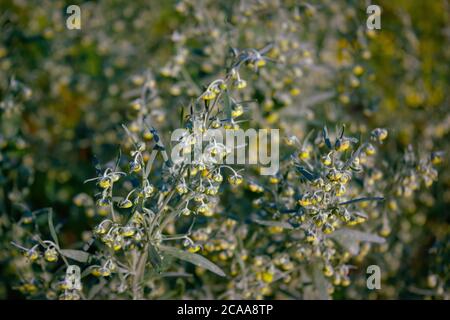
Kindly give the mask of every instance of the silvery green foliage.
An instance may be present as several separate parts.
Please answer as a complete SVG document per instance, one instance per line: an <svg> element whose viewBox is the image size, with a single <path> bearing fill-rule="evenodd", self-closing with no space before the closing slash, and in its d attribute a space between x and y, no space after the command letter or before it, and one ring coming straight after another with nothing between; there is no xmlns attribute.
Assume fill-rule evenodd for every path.
<svg viewBox="0 0 450 320"><path fill-rule="evenodd" d="M17 1L1 19L0 74L0 229L2 265L9 266L2 280L28 298L95 299L212 298L265 299L351 298L448 297L448 227L445 223L446 181L445 158L450 121L445 106L445 68L443 54L416 37L407 12L390 18L391 5L383 2L383 33L365 29L366 9L325 0L317 5L284 1L198 1L182 0L173 5L155 1L133 1L124 8L101 1L81 6L83 33L64 29L63 2L42 0L40 6ZM267 178L254 166L225 166L212 161L213 156L225 156L230 151L213 140L204 139L211 156L192 163L172 162L168 156L175 146L169 136L180 127L188 133L175 143L187 154L192 152L191 144L209 128L224 130L280 128L280 171ZM380 265L384 290L367 291L365 269L368 264ZM409 276L404 260L430 263L416 267L417 278ZM400 75L393 74L387 61L395 61ZM440 58L431 62L421 51ZM389 18L397 24L389 28Z"/></svg>

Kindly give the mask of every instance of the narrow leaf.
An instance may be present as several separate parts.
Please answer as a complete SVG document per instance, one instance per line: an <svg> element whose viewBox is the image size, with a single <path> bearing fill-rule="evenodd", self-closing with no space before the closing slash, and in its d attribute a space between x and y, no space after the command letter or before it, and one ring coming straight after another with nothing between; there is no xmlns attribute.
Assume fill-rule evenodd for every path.
<svg viewBox="0 0 450 320"><path fill-rule="evenodd" d="M368 242L377 243L381 244L385 242L385 239L375 234L370 233L361 231L348 229L344 228L336 231L331 235L329 237L334 239L341 245L345 248L352 254L359 254L359 242Z"/></svg>
<svg viewBox="0 0 450 320"><path fill-rule="evenodd" d="M231 119L232 118L231 113L231 104L227 89L226 91L225 89L224 94L224 99L223 97L224 103L224 108L227 119Z"/></svg>
<svg viewBox="0 0 450 320"><path fill-rule="evenodd" d="M69 249L64 249L59 252L64 256L68 258L82 263L86 263L88 260L90 256L89 253L85 252L85 251Z"/></svg>
<svg viewBox="0 0 450 320"><path fill-rule="evenodd" d="M371 242L376 243L380 243L380 244L385 242L385 239L375 234L370 233L357 230L353 230L344 228L338 230L333 233L333 237L334 236L346 237L356 241Z"/></svg>
<svg viewBox="0 0 450 320"><path fill-rule="evenodd" d="M54 242L58 247L59 249L59 244L57 235L56 231L54 227L53 220L53 211L50 207L48 215L48 222L50 233Z"/></svg>
<svg viewBox="0 0 450 320"><path fill-rule="evenodd" d="M330 140L329 137L328 131L326 126L324 126L323 129L323 135L325 143L329 149L332 149L332 145Z"/></svg>
<svg viewBox="0 0 450 320"><path fill-rule="evenodd" d="M354 199L351 200L339 203L339 205L346 205L354 203L362 202L375 201L382 201L385 199L382 197L364 197L360 198Z"/></svg>
<svg viewBox="0 0 450 320"><path fill-rule="evenodd" d="M161 251L165 252L166 254L171 256L191 263L195 265L206 269L220 276L224 277L225 273L216 265L207 259L202 256L198 254L192 253L178 249L174 247L160 245L159 247Z"/></svg>
<svg viewBox="0 0 450 320"><path fill-rule="evenodd" d="M293 226L290 224L286 222L276 221L272 221L255 219L253 221L257 223L265 226L276 227L280 227L286 229L293 229Z"/></svg>
<svg viewBox="0 0 450 320"><path fill-rule="evenodd" d="M307 144L309 140L313 134L315 130L313 129L309 131L305 137L302 144L302 147L305 147Z"/></svg>
<svg viewBox="0 0 450 320"><path fill-rule="evenodd" d="M297 170L308 180L311 181L315 180L316 177L317 176L307 170L303 167L299 166L297 166Z"/></svg>
<svg viewBox="0 0 450 320"><path fill-rule="evenodd" d="M137 142L134 136L124 124L122 124L122 127L125 131L128 136L136 147L137 143Z"/></svg>
<svg viewBox="0 0 450 320"><path fill-rule="evenodd" d="M361 145L358 148L347 161L344 166L343 169L346 169L350 167L354 161L360 154L364 147L365 148L368 144L369 143L365 143Z"/></svg>
<svg viewBox="0 0 450 320"><path fill-rule="evenodd" d="M149 256L150 262L154 268L160 268L162 263L161 257L160 256L158 252L154 246L150 244L149 247Z"/></svg>
<svg viewBox="0 0 450 320"><path fill-rule="evenodd" d="M327 287L328 280L324 277L322 270L322 268L315 267L314 269L313 267L313 282L316 289L317 294L317 298L320 300L329 300L330 298Z"/></svg>
<svg viewBox="0 0 450 320"><path fill-rule="evenodd" d="M339 137L339 139L342 139L344 135L345 130L345 126L343 125L340 132Z"/></svg>
<svg viewBox="0 0 450 320"><path fill-rule="evenodd" d="M180 126L183 126L185 117L185 112L184 107L181 107L180 114Z"/></svg>
<svg viewBox="0 0 450 320"><path fill-rule="evenodd" d="M166 273L162 273L159 275L161 278L176 277L176 278L183 277L192 277L193 275L188 273L180 272L164 272Z"/></svg>

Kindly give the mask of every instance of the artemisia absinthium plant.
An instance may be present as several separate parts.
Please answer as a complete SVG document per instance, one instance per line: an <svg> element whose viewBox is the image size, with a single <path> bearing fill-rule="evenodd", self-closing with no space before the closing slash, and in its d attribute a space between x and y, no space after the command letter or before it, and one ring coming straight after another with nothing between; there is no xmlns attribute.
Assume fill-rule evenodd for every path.
<svg viewBox="0 0 450 320"><path fill-rule="evenodd" d="M393 187L396 191L394 198L398 199L405 191L409 194L420 186L420 179L428 188L436 178L436 171L430 158L417 162L409 154L410 160L400 164L401 170L391 179L382 181L383 176L389 173L389 166L383 165L378 154L388 136L388 130L376 127L364 141L345 135L345 128L338 129L332 138L325 126L322 131L314 137L312 132L301 142L294 136L287 136L285 140L287 147L286 158L277 174L266 179L256 176L246 179L244 193L239 188L230 196L244 201L249 198L253 199L251 215L243 216L229 207L228 214L217 217L221 222L214 221L193 233L192 238L198 241L209 258L227 271L231 278L216 293L219 297L235 299L261 299L265 297L308 298L328 299L336 288L347 288L351 283L350 274L369 252L372 244L376 245L379 251L386 251L384 238L391 233L387 214L393 214L394 201L391 196L385 198ZM200 269L196 273L207 283L211 278ZM417 176L417 184L412 190L409 182L412 176ZM198 292L192 291L192 296L197 297Z"/></svg>
<svg viewBox="0 0 450 320"><path fill-rule="evenodd" d="M122 257L123 249L117 251L102 244L100 235L92 247L74 242L76 236L91 244L92 231L81 232L84 227L108 219L124 226L134 208L141 182L141 172L129 174L129 163L145 141L142 157L147 163L156 140L161 141L169 130L179 126L177 114L181 103L206 92L196 84L208 82L222 67L231 46L263 48L268 42L274 43L266 55L277 64L260 62L256 76L242 72L240 76L248 82L248 87L232 96L244 106L253 107L249 126L285 128L287 147L281 174L268 180L256 173L249 179L247 173L238 189L223 185L212 218L195 214L196 202L189 201L190 216L168 222L164 235L177 238L187 232L197 252L221 267L229 278L219 277L198 267L193 271L189 264L171 264L167 256L146 270L144 297L212 298L216 297L295 298L326 297L334 289L333 298L360 298L448 297L448 229L446 204L449 198L445 155L436 150L446 149L450 124L447 109L447 54L441 48L446 36L442 31L446 3L428 2L426 8L416 1L401 4L381 0L383 28L380 32L366 30L366 4L356 1L342 3L326 0L314 4L292 1L202 1L164 2L132 1L123 9L101 1L82 6L85 26L92 32L78 34L64 28L64 3L52 0L34 4L13 0L1 20L3 29L0 56L1 81L13 74L34 89L28 114L1 115L2 189L2 243L9 248L2 251L2 297L10 286L10 273L21 274L16 288L30 297L65 298L132 298L131 265L106 277L94 277L102 267L115 268L108 260L112 255ZM319 204L303 206L299 203L307 192L314 194L318 189L301 172L319 175L327 182L327 173L319 159L333 150L339 161L346 161L365 140L375 147L360 153L361 172L352 171L340 200L384 197L384 202L373 199L340 206L366 222L350 226L341 220L330 235L314 223L313 215L306 215L304 222L294 220L298 211L324 210ZM82 280L84 288L81 293L70 274L65 280L65 256L69 264L87 258L86 253L65 251L43 239L53 238L42 226L47 223L47 210L31 212L24 204L27 197L31 208L53 205L63 223L55 225L61 244L88 251L92 256ZM110 205L99 206L104 188L94 198L87 194L92 185L78 183L86 180L90 152L108 160L120 142L127 155L99 170L98 177L115 177L113 197L105 193L105 199L112 202L116 219L111 219ZM154 191L144 206L156 214L173 181L168 164L163 174L158 168L148 174ZM380 265L383 290L367 290L365 268L368 264ZM389 137L380 149L370 137L370 130L378 127L389 128ZM127 74L138 72L130 81L144 89L123 93L123 98L133 98L129 107L120 97ZM343 123L351 145L347 151L338 152L335 144ZM134 119L126 125L133 137L121 143L117 123L125 123L124 114ZM324 145L321 127L325 124L340 127L330 132L332 149ZM306 231L310 229L317 235L317 243L306 243ZM332 245L338 252L333 256L316 256ZM47 247L51 261L56 250L59 261L43 264ZM295 258L295 247L305 247L305 259ZM28 194L33 166L39 175ZM440 161L443 175L432 187ZM401 158L398 151L410 144L415 145ZM181 196L174 194L168 206L169 211ZM141 72L145 60L154 74ZM37 253L42 256L35 264L26 262ZM421 15L432 12L436 18L431 22ZM314 127L316 133L305 139L305 134ZM384 244L369 243L382 241L375 234L387 238ZM80 192L73 200L77 208L71 206L68 199ZM93 259L101 243L101 257ZM59 285L52 275L56 269L59 279ZM173 240L183 246L184 237ZM11 241L20 246L19 250L9 245ZM167 52L175 52L167 63ZM256 99L259 105L244 103ZM327 263L335 270L331 277ZM236 114L242 112L236 103ZM48 57L47 52L59 53Z"/></svg>
<svg viewBox="0 0 450 320"><path fill-rule="evenodd" d="M182 259L220 275L226 276L220 268L205 258L195 253L203 248L193 235L196 217L213 217L218 200L217 195L225 175L230 185L237 186L243 182L243 176L236 170L222 162L230 151L225 145L216 141L214 137L206 134L208 129L238 130L239 126L238 118L244 113L243 107L232 96L233 91L245 89L247 82L239 76L242 65L262 66L265 59L263 50L250 49L235 53L234 58L224 77L212 81L189 107L189 113L182 119L186 129L179 141L182 155L194 154L193 147L199 140L204 148L200 157L190 161L184 157L175 162L164 156L167 150L157 130L152 126L150 114L146 112L139 113L140 130L124 128L131 146L125 172L119 169L123 160L120 154L115 165L102 169L97 165L98 176L85 182L95 182L99 191L95 196L95 203L87 194L80 194L74 199L76 205L88 207L95 206L103 218L92 231L92 239L87 233L86 242L81 250L65 250L60 248L51 213L49 213L49 227L52 240L44 240L37 234L32 237L30 247L17 243L13 243L27 258L29 262L40 265L45 275L34 279L36 289L29 293L47 291L48 298L58 295L60 299L88 299L101 297L104 289L109 298L113 296L138 299L144 298L144 293L150 289L149 297L159 295L156 282L165 275L161 273L170 257ZM133 103L140 103L139 109L145 110L152 95L152 79L148 77L144 82L140 98ZM191 219L190 227L184 234L170 234L175 222L181 219ZM66 268L71 268L72 261L82 263L81 280L78 284L72 273L63 274ZM161 175L152 176L151 171L159 152L163 158ZM86 277L100 279L87 290L82 287ZM53 274L47 273L48 264L54 264L57 271ZM182 250L170 244L174 241L181 242ZM61 266L60 261L66 265Z"/></svg>
<svg viewBox="0 0 450 320"><path fill-rule="evenodd" d="M224 289L223 296L229 298L259 299L284 291L291 297L314 297L327 298L335 286L347 286L351 283L348 274L352 267L349 261L354 256L360 254L359 241L383 243L383 238L375 234L351 229L356 225L363 223L368 219L367 208L374 208L384 199L377 189L371 194L366 194L361 187L361 183L371 177L367 172L378 170L374 165L375 144L380 143L387 138L387 130L378 128L372 132L371 140L361 143L356 139L344 135L344 127L337 133L333 143L325 127L315 140L309 141L311 134L302 143L294 136L287 137L286 141L291 151L279 172L262 182L257 176L245 183L247 191L253 194L253 208L251 216L238 218L245 224L237 222L232 216L224 218L223 223L210 224L194 233L193 237L199 239L213 261L228 267L233 278ZM211 240L210 234L217 235ZM313 282L312 286L306 284Z"/></svg>
<svg viewBox="0 0 450 320"><path fill-rule="evenodd" d="M302 20L315 9L308 4L296 5L279 1L242 1L222 8L215 5L214 1L205 1L200 7L195 1L183 0L178 2L175 8L178 14L187 21L180 28L175 30L171 36L174 54L172 58L160 68L160 74L172 81L169 92L174 96L185 94L193 97L199 92L189 75L193 73L198 77L207 77L219 70L229 55L230 46L238 48L245 44L255 48L263 48L268 42L273 44L265 55L267 59L259 59L254 67L258 72L258 76L251 76L252 85L247 94L260 102L258 111L251 115L259 121L274 125L280 117L279 111L287 106L294 104L304 90L314 86L314 82L311 78L307 80L308 71L315 68L313 57L313 45L303 34L300 26ZM267 61L276 62L277 68L263 68ZM301 115L307 110L300 110ZM270 32L260 32L263 30L270 30Z"/></svg>

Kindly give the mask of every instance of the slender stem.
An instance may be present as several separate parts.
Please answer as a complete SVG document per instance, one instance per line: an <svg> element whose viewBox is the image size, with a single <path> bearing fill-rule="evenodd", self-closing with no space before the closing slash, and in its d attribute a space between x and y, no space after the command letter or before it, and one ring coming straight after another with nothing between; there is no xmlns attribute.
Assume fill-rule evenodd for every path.
<svg viewBox="0 0 450 320"><path fill-rule="evenodd" d="M144 247L143 251L139 258L138 257L133 276L132 291L133 289L133 298L134 300L138 300L143 298L143 289L142 284L145 273L145 266L147 262L148 252L148 248L149 244L147 243Z"/></svg>

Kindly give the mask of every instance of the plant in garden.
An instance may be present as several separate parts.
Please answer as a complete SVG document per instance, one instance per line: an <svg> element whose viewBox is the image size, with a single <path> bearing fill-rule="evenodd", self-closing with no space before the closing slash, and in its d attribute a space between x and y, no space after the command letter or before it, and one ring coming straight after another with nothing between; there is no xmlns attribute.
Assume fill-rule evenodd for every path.
<svg viewBox="0 0 450 320"><path fill-rule="evenodd" d="M449 173L447 161L450 120L447 109L448 55L441 47L447 40L445 5L439 2L419 6L417 1L383 2L383 30L366 31L365 3L324 0L316 4L291 1L201 1L181 0L176 3L138 0L124 6L103 1L82 4L84 33L64 30L64 2L44 0L38 5L21 1L9 1L0 20L0 228L0 296L56 299L189 298L299 299L310 298L448 298L448 233ZM247 129L280 129L280 170L272 176L260 175L262 167L223 164L223 160L234 151L207 133L210 129L236 132ZM383 290L367 290L365 268L372 263L381 266ZM184 128L175 140L169 141L178 128ZM433 12L433 23L422 12ZM250 140L244 145L261 151Z"/></svg>
<svg viewBox="0 0 450 320"><path fill-rule="evenodd" d="M164 254L191 262L223 276L223 271L208 260L194 253L201 249L200 245L191 239L190 235L195 222L195 217L188 232L183 234L171 235L164 232L167 226L190 215L213 216L219 188L223 180L224 171L229 170L228 180L231 185L240 185L244 178L230 166L222 164L222 160L229 151L226 146L214 140L214 137L207 137L205 152L191 163L183 160L176 162L166 159L162 166L162 174L157 181L150 182L150 175L155 156L145 156L144 152L149 150L162 151L166 150L156 129L150 126L149 115L141 114L143 127L138 131L124 127L131 144L128 174L118 169L122 160L120 156L114 167L107 167L104 171L98 170L98 176L85 182L95 182L99 189L95 203L86 195L79 195L75 201L80 206L96 205L105 217L92 231L94 242L89 241L88 247L94 247L95 252L90 254L83 250L65 250L60 248L51 215L49 215L49 228L53 240L42 240L39 235L34 235L30 241L34 244L29 248L13 242L14 246L20 250L31 263L46 264L41 260L42 250L44 261L56 264L60 255L66 267L70 267L68 260L72 259L79 262L90 263L83 270L81 277L90 275L103 278L113 278L119 293L130 293L135 300L142 298L148 275L147 269L161 270ZM183 155L194 153L192 146L198 141L205 141L206 129L212 127L216 129L233 125L229 130L237 130L239 126L236 120L243 112L236 113L236 101L230 95L232 91L245 88L246 83L239 75L241 65L257 62L264 59L263 53L254 49L241 51L236 57L225 76L212 82L190 106L190 113L185 118L186 135L180 138ZM82 293L81 287L63 286L60 298L65 299L92 297L92 292L87 297ZM150 88L146 81L139 102L142 108L147 108L147 99ZM181 239L186 250L181 250L163 243ZM48 288L55 288L55 279L46 278L41 285ZM121 196L115 194L121 186L128 194ZM63 283L68 284L69 280L64 278ZM231 118L227 118L227 113L231 113Z"/></svg>

